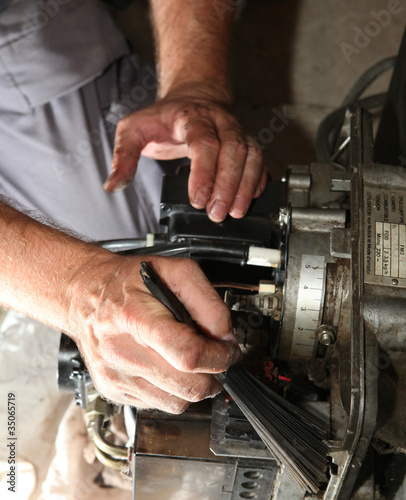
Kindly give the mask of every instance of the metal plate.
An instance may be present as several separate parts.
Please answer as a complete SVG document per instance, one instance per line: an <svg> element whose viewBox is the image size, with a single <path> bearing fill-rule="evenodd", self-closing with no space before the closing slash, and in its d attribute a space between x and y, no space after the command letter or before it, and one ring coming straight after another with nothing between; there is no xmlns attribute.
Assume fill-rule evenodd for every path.
<svg viewBox="0 0 406 500"><path fill-rule="evenodd" d="M405 199L406 193L402 191L364 187L364 217L365 231L364 282L391 286L406 287L406 248Z"/></svg>

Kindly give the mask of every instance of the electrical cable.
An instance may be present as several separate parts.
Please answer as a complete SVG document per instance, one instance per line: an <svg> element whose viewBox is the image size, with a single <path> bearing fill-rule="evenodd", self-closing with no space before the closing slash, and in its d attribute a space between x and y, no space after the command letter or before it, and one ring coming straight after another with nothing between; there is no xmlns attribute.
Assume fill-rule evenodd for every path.
<svg viewBox="0 0 406 500"><path fill-rule="evenodd" d="M341 103L341 107L347 107L358 99L364 92L379 76L385 72L394 68L397 58L396 56L392 56L384 59L375 64L363 73L357 80L353 85Z"/></svg>
<svg viewBox="0 0 406 500"><path fill-rule="evenodd" d="M358 100L361 106L369 110L377 108L384 104L386 93L378 94L359 99L362 94L380 75L394 67L397 57L388 57L374 65L362 74L354 84L344 98L340 107L329 114L323 119L318 128L316 136L316 151L318 162L330 163L334 155L334 148L344 120L346 111L349 105Z"/></svg>
<svg viewBox="0 0 406 500"><path fill-rule="evenodd" d="M104 248L113 252L120 252L132 250L146 247L146 238L138 238L134 239L128 239L106 240L97 243Z"/></svg>
<svg viewBox="0 0 406 500"><path fill-rule="evenodd" d="M241 283L231 282L211 282L211 285L215 288L232 288L251 291L259 291L259 285Z"/></svg>
<svg viewBox="0 0 406 500"><path fill-rule="evenodd" d="M234 243L206 240L192 239L180 243L170 244L172 243L164 244L122 252L122 254L133 255L142 255L144 256L151 255L172 256L198 258L212 260L220 260L243 265L248 262L249 245L242 243Z"/></svg>

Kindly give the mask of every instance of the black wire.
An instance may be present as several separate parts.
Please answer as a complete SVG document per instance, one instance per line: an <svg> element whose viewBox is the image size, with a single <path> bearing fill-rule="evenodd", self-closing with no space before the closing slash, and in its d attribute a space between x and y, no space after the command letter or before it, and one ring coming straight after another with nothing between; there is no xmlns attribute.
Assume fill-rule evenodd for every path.
<svg viewBox="0 0 406 500"><path fill-rule="evenodd" d="M340 107L325 117L319 125L316 136L316 152L318 161L329 163L333 157L335 144L345 118L346 111L349 105L358 100L365 109L373 109L384 104L385 94L379 94L367 97L363 99L359 99L363 92L383 73L393 68L396 62L397 57L389 57L379 62L371 67L360 76L345 97Z"/></svg>
<svg viewBox="0 0 406 500"><path fill-rule="evenodd" d="M158 245L136 249L128 250L119 253L125 255L150 255L173 256L190 256L190 245L183 243L179 244L170 244Z"/></svg>
<svg viewBox="0 0 406 500"><path fill-rule="evenodd" d="M234 243L212 240L190 239L180 243L159 245L143 248L120 252L123 255L153 255L186 257L213 260L219 260L243 265L247 263L248 255L249 245L242 243Z"/></svg>
<svg viewBox="0 0 406 500"><path fill-rule="evenodd" d="M382 74L387 71L392 69L395 65L397 58L396 56L392 56L384 59L375 64L363 73L357 80L351 88L341 103L341 107L347 107L358 99L369 86Z"/></svg>

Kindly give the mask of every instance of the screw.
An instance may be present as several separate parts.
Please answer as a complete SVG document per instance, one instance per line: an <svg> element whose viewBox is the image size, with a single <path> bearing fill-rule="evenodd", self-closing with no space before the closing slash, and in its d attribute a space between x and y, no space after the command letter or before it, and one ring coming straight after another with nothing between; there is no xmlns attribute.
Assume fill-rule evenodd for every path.
<svg viewBox="0 0 406 500"><path fill-rule="evenodd" d="M334 342L336 338L336 330L333 326L329 325L321 325L317 328L316 333L318 336L318 341L323 345L328 346L334 343Z"/></svg>

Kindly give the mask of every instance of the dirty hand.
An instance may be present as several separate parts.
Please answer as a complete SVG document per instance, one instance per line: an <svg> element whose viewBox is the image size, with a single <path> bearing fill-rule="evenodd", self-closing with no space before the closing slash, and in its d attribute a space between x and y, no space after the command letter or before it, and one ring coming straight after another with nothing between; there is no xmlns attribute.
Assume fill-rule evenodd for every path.
<svg viewBox="0 0 406 500"><path fill-rule="evenodd" d="M178 297L188 310L198 326L200 334L190 326L177 322L170 311L149 293L139 275L139 265L141 258L112 255L107 258L103 253L103 259L94 260L77 272L74 280L70 315L69 334L77 343L99 393L104 397L116 403L146 408L152 407L172 413L182 413L190 403L211 397L221 391L221 387L212 374L222 372L239 359L240 350L232 332L230 316L228 309L206 278L198 265L193 260L158 257L149 258L148 262L166 284Z"/></svg>
<svg viewBox="0 0 406 500"><path fill-rule="evenodd" d="M124 188L132 181L140 154L157 159L170 159L186 157L191 158L191 171L189 181L189 198L192 205L199 209L205 208L211 220L221 222L228 214L236 218L244 217L253 197L258 197L264 190L266 183L266 169L261 151L247 135L234 116L230 114L220 100L215 99L203 89L186 87L171 92L151 106L141 111L133 112L119 122L116 133L115 144L111 173L104 186L107 191L113 192Z"/></svg>

